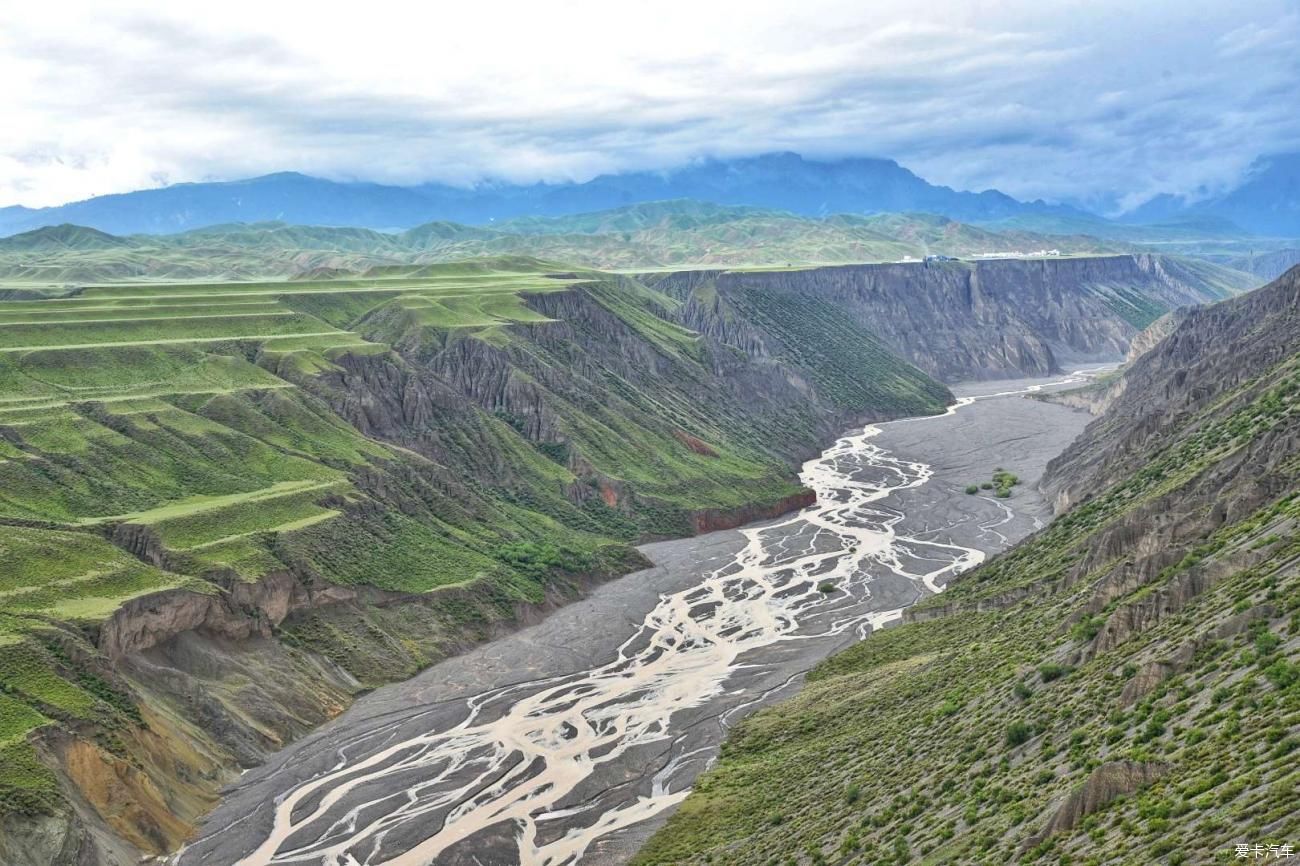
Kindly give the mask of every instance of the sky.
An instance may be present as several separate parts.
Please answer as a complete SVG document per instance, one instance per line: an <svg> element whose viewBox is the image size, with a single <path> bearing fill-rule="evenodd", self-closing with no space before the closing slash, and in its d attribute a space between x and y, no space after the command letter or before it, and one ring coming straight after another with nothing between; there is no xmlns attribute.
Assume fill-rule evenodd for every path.
<svg viewBox="0 0 1300 866"><path fill-rule="evenodd" d="M828 0L716 2L709 0L578 0L341 4L230 0L219 3L70 0L40 3L0 0L0 205L40 206L185 181L233 179L284 170L389 183L583 180L608 171L667 168L697 159L793 150L812 157L880 156L893 158L932 182L1123 211L1161 192L1198 197L1232 187L1258 155L1300 151L1300 0L1022 2L1018 0Z"/></svg>

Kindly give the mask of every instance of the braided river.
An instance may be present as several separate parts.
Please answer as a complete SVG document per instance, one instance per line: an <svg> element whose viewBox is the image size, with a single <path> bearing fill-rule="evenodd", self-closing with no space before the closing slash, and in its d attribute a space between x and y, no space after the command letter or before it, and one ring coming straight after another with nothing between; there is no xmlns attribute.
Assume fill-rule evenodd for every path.
<svg viewBox="0 0 1300 866"><path fill-rule="evenodd" d="M1047 503L1032 489L1044 466L1088 421L1086 413L1026 396L1079 383L1087 372L1050 379L958 387L959 400L943 414L868 426L841 438L802 468L801 481L818 494L816 504L769 523L642 547L656 568L619 578L533 625L360 699L348 712L244 776L204 825L198 840L175 857L180 866L307 864L354 866L449 864L562 866L624 862L687 794L696 777L714 760L728 728L749 712L796 690L804 673L824 657L901 618L904 609L1051 519ZM1010 500L964 491L1002 466L1023 478Z"/></svg>

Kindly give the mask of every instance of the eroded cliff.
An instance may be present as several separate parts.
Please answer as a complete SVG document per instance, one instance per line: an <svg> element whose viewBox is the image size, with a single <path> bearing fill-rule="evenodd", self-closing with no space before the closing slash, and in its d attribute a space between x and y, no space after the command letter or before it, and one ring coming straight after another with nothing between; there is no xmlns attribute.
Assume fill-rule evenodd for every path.
<svg viewBox="0 0 1300 866"><path fill-rule="evenodd" d="M747 298L796 297L830 304L876 335L885 346L944 381L1058 373L1062 364L1123 359L1135 335L1157 318L1176 307L1213 302L1252 285L1247 279L1223 280L1224 271L1207 272L1205 266L1189 260L1153 255L1120 256L967 262L941 261L766 271L693 272L649 278L666 291L687 299L686 320L698 322L700 305L729 303L743 307Z"/></svg>

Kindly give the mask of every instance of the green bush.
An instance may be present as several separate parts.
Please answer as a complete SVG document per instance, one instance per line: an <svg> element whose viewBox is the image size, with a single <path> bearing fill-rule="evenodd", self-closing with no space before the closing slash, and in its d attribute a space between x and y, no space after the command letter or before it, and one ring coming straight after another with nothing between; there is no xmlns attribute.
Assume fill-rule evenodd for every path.
<svg viewBox="0 0 1300 866"><path fill-rule="evenodd" d="M1290 663L1283 659L1279 659L1264 669L1264 674L1279 691L1288 689L1295 685L1300 679L1300 664Z"/></svg>
<svg viewBox="0 0 1300 866"><path fill-rule="evenodd" d="M1071 631L1071 635L1076 641L1083 642L1091 641L1101 630L1105 621L1103 617L1089 617L1075 624ZM1128 674L1126 678L1130 677L1134 674ZM1136 668L1132 673L1136 674Z"/></svg>
<svg viewBox="0 0 1300 866"><path fill-rule="evenodd" d="M541 580L547 573L556 568L570 572L582 572L591 566L590 557L580 552L560 547L550 543L515 542L500 546L496 554L498 559L516 571L532 579Z"/></svg>
<svg viewBox="0 0 1300 866"><path fill-rule="evenodd" d="M1050 682L1063 677L1073 672L1073 668L1069 666L1055 663L1048 663L1039 666L1038 671L1043 682Z"/></svg>
<svg viewBox="0 0 1300 866"><path fill-rule="evenodd" d="M570 449L568 443L560 442L540 442L535 445L539 451L549 459L562 465L566 465L569 459Z"/></svg>
<svg viewBox="0 0 1300 866"><path fill-rule="evenodd" d="M1008 746L1013 747L1021 745L1029 740L1033 734L1033 728L1025 722L1017 721L1010 724L1006 731L1006 742Z"/></svg>
<svg viewBox="0 0 1300 866"><path fill-rule="evenodd" d="M1257 653L1262 657L1267 656L1274 652L1281 643L1281 638L1276 634L1267 630L1262 630L1255 636L1255 645Z"/></svg>

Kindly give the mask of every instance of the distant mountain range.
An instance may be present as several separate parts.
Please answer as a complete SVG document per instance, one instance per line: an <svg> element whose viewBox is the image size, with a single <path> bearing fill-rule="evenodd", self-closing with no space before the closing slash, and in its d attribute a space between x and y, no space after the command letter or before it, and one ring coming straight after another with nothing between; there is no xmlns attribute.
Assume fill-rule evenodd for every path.
<svg viewBox="0 0 1300 866"><path fill-rule="evenodd" d="M789 152L748 158L704 161L666 172L637 172L599 176L584 183L513 185L494 182L467 189L438 184L403 187L331 181L290 172L231 182L178 184L163 188L102 196L51 208L0 208L0 234L11 234L40 227L68 223L91 227L115 234L170 233L217 224L274 220L297 224L402 229L436 220L479 225L512 218L565 216L652 201L688 198L720 204L771 208L811 217L836 213L929 212L972 223L1027 215L1084 216L1082 210L1040 202L1022 202L998 191L966 192L931 184L891 160L860 158L831 161L810 160Z"/></svg>
<svg viewBox="0 0 1300 866"><path fill-rule="evenodd" d="M1252 165L1243 183L1230 192L1190 203L1181 197L1168 195L1158 196L1125 216L1123 221L1131 223L1163 222L1172 219L1205 219L1227 221L1255 234L1278 237L1300 237L1300 152L1260 158Z"/></svg>
<svg viewBox="0 0 1300 866"><path fill-rule="evenodd" d="M861 158L821 161L786 152L746 158L702 161L671 170L602 175L582 183L515 185L497 182L465 188L434 184L405 187L359 182L339 182L288 172L237 181L185 184L98 197L54 207L34 209L18 206L0 208L0 236L61 224L83 225L117 235L174 233L216 225L275 221L298 225L341 226L397 231L437 221L480 226L576 215L660 201L686 199L722 205L754 207L808 217L924 212L994 229L1093 237L1132 242L1249 236L1300 237L1300 154L1260 159L1241 187L1227 194L1191 203L1175 196L1160 196L1119 220L1110 220L1068 205L1020 201L998 191L966 192L930 183L890 159Z"/></svg>

